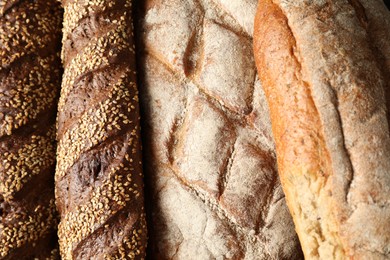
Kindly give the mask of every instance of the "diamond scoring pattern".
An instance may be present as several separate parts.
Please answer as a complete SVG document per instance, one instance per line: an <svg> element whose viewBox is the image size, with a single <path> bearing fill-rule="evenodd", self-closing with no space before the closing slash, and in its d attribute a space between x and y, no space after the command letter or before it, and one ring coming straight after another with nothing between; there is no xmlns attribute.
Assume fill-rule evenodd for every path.
<svg viewBox="0 0 390 260"><path fill-rule="evenodd" d="M285 204L277 175L273 144L270 131L268 113L261 87L257 78L253 57L250 18L239 18L242 12L246 12L256 5L256 0L242 1L246 8L234 14L234 4L227 1L147 0L145 13L140 12L139 41L145 52L140 58L141 100L143 111L146 161L151 161L146 171L148 187L151 192L153 237L150 246L151 255L163 259L211 259L215 258L238 259L271 259L299 259L299 248L293 225ZM255 10L247 15L253 18Z"/></svg>

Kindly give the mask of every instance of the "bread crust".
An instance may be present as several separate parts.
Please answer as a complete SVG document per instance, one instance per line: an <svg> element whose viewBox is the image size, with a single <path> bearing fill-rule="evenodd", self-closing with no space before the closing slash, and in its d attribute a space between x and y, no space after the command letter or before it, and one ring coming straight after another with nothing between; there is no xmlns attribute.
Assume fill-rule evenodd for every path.
<svg viewBox="0 0 390 260"><path fill-rule="evenodd" d="M254 44L256 62L269 104L278 160L279 172L289 208L292 214L303 249L306 258L337 259L387 259L390 253L390 204L390 160L390 143L384 91L386 85L383 72L370 43L365 10L358 1L322 1L314 2L302 1L266 0L260 2L256 18Z"/></svg>
<svg viewBox="0 0 390 260"><path fill-rule="evenodd" d="M138 90L136 82L135 59L135 49L133 41L132 8L132 0L119 0L89 1L62 1L65 11L64 20L62 57L65 71L63 77L61 93L58 108L58 139L56 181L56 201L61 217L58 231L62 259L141 259L145 258L146 240L146 229L143 193L143 178L141 160L141 152L138 99Z"/></svg>
<svg viewBox="0 0 390 260"><path fill-rule="evenodd" d="M366 18L366 28L370 41L371 48L378 62L380 68L384 77L385 83L385 93L387 108L388 122L390 119L390 51L390 11L386 7L383 1L379 0L360 0L360 4L364 9L364 15Z"/></svg>
<svg viewBox="0 0 390 260"><path fill-rule="evenodd" d="M267 106L256 72L252 48L252 30L257 0L234 1L226 0L156 0L139 1L137 21L139 49L140 94L144 139L144 158L149 162L145 166L149 211L150 240L149 255L152 259L302 259L302 253L284 199L277 173Z"/></svg>
<svg viewBox="0 0 390 260"><path fill-rule="evenodd" d="M58 2L41 0L36 1L10 0L0 1L0 259L58 259L58 246L56 232L58 221L54 200L55 140L55 126L56 104L58 100L61 76L60 49L62 12Z"/></svg>

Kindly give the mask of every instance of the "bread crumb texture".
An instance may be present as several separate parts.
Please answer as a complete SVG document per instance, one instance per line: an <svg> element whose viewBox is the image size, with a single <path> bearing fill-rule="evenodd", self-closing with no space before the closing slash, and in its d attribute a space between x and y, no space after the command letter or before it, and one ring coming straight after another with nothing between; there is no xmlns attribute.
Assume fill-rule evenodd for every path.
<svg viewBox="0 0 390 260"><path fill-rule="evenodd" d="M140 91L143 122L144 143L145 173L149 197L147 201L150 225L149 256L154 259L303 259L292 221L287 209L277 174L274 150L266 101L257 74L253 58L252 43L253 21L257 4L255 0L236 1L180 0L148 0L137 3L137 40L139 48L138 68L141 85Z"/></svg>
<svg viewBox="0 0 390 260"><path fill-rule="evenodd" d="M61 74L60 57L61 23L62 14L59 3L52 1L40 1L6 0L0 2L0 259L58 259L58 254L56 236L57 216L54 200L55 140L55 121L56 105L59 95Z"/></svg>
<svg viewBox="0 0 390 260"><path fill-rule="evenodd" d="M136 83L135 60L135 47L133 42L132 1L126 0L111 1L105 0L95 0L89 1L76 0L62 2L65 11L64 18L62 60L65 67L58 109L57 126L57 136L56 199L61 218L58 234L60 243L60 251L62 259L144 259L146 246L146 225L144 209L143 182L141 159L141 152L138 99L138 91Z"/></svg>

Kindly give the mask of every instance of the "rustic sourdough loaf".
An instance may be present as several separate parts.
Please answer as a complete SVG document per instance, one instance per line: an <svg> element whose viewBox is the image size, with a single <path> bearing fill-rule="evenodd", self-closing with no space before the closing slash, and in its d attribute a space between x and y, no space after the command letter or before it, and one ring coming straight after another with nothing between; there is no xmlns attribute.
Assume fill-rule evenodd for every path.
<svg viewBox="0 0 390 260"><path fill-rule="evenodd" d="M148 252L151 259L301 259L302 255L276 171L275 157L267 106L257 75L253 57L252 40L253 24L257 1L253 0L240 1L148 0L139 2L137 20L137 41L142 52L138 58L144 145L144 156L148 194L150 239Z"/></svg>
<svg viewBox="0 0 390 260"><path fill-rule="evenodd" d="M132 0L92 0L88 1L76 0L62 1L65 10L64 19L62 59L65 68L58 110L58 139L56 181L56 201L61 217L59 232L60 251L63 259L141 259L145 258L146 238L146 227L143 200L143 188L141 158L138 98L135 69L135 51L133 41Z"/></svg>
<svg viewBox="0 0 390 260"><path fill-rule="evenodd" d="M54 201L55 139L55 125L56 105L60 89L61 65L59 56L61 39L61 21L62 15L59 4L54 1L38 0L34 1L18 0L1 0L0 5L0 259L55 259L58 255L56 232L57 218Z"/></svg>
<svg viewBox="0 0 390 260"><path fill-rule="evenodd" d="M390 259L390 141L384 90L388 84L389 68L389 25L389 14L380 1L356 0L311 1L261 0L255 22L255 57L261 79L269 104L273 131L276 147L279 172L289 208L292 214L305 256L308 259ZM382 16L383 22L378 24Z"/></svg>

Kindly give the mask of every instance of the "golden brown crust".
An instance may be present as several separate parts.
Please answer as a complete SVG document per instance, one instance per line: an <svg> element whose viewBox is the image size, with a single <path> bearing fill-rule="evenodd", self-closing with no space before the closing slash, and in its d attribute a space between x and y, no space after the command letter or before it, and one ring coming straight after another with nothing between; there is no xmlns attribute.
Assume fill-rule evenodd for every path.
<svg viewBox="0 0 390 260"><path fill-rule="evenodd" d="M283 186L296 185L307 185L307 189L284 189L286 194L288 204L294 220L306 257L314 257L319 252L315 252L321 244L325 238L330 240L329 246L338 254L341 249L338 243L334 244L330 235L330 230L326 234L319 224L313 225L321 215L319 206L314 196L304 196L308 189L315 194L318 189L324 186L329 173L329 155L325 149L323 132L320 126L319 115L312 98L308 84L302 79L301 66L294 54L296 43L291 31L288 26L286 18L278 7L269 1L262 1L256 17L255 43L254 50L260 78L269 101L273 132L276 144L278 159L278 168ZM301 235L306 232L313 238L307 241ZM304 199L304 203L291 199L298 197Z"/></svg>
<svg viewBox="0 0 390 260"><path fill-rule="evenodd" d="M146 227L143 200L143 189L138 100L135 70L135 51L133 41L132 0L76 1L62 1L65 10L62 58L65 68L58 110L58 139L56 181L56 198L61 217L59 228L60 251L63 259L141 259L145 258L146 240Z"/></svg>
<svg viewBox="0 0 390 260"><path fill-rule="evenodd" d="M383 73L368 43L369 37L366 32L367 22L364 11L357 1L327 1L315 3L300 1L267 1L260 1L255 24L255 55L260 77L269 102L274 136L277 150L279 171L289 207L292 213L306 258L341 259L348 257L358 259L386 259L390 254L388 230L390 226L389 214L390 210L389 202L390 182L389 176L390 166L388 160L390 153L389 135L383 91L384 86Z"/></svg>
<svg viewBox="0 0 390 260"><path fill-rule="evenodd" d="M55 121L56 105L60 87L61 73L59 52L60 48L61 22L62 13L59 4L53 1L9 1L0 1L0 259L37 259L55 258L57 245L56 233L57 217L54 200L55 140Z"/></svg>

